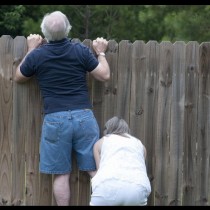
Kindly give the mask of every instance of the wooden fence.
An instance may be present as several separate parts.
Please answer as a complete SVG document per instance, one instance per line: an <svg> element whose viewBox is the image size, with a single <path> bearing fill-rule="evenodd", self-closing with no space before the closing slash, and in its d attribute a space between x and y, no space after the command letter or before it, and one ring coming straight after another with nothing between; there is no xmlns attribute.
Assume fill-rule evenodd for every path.
<svg viewBox="0 0 210 210"><path fill-rule="evenodd" d="M171 205L178 206L202 206L209 205L210 199L210 97L210 42L200 44L195 41L187 43L180 41L174 43L150 41L148 43L138 40L132 43L125 39L118 43L110 39L106 56L111 68L111 80L105 83L100 82L88 77L89 90L94 107L94 112L99 124L101 131L106 120L115 115L121 115L129 124L133 135L141 139L147 150L147 168L152 187L152 191L148 202L148 206L167 206ZM53 176L40 174L38 170L39 154L39 140L41 131L42 115L42 100L35 78L24 84L18 84L13 81L14 74L16 67L27 51L26 38L20 35L14 39L7 35L0 37L0 205L27 205L31 206L38 205L56 205L52 192ZM71 177L71 205L89 205L90 187L90 180L87 174L78 170L74 159L74 168ZM83 43L91 48L92 40L84 40Z"/></svg>

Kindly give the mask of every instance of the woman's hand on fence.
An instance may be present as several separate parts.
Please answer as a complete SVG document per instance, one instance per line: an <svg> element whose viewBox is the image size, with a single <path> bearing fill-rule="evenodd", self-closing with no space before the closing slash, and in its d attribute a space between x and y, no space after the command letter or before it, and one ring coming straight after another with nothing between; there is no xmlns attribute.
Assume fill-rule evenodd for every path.
<svg viewBox="0 0 210 210"><path fill-rule="evenodd" d="M43 38L38 34L30 34L27 38L28 52L40 46L43 42Z"/></svg>

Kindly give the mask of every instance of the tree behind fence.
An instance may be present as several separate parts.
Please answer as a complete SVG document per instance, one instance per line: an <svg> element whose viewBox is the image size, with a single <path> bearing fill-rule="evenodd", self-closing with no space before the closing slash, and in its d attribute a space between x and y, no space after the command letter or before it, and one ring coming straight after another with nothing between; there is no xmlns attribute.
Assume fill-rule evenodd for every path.
<svg viewBox="0 0 210 210"><path fill-rule="evenodd" d="M94 112L102 132L104 124L111 116L118 115L124 118L130 126L132 134L140 139L147 149L147 157L146 161L148 173L152 187L152 192L149 198L148 205L153 206L209 205L210 195L210 164L209 160L210 150L210 42L199 44L195 41L185 43L181 41L175 43L150 41L148 43L138 40L132 43L125 39L118 43L110 39L106 57L111 69L111 80L105 83L98 82L88 75L90 95L94 108ZM7 34L0 38L0 177L0 205L56 205L52 192L53 176L40 174L38 170L39 158L39 143L43 113L42 112L42 100L38 86L35 79L23 84L14 83L13 79L16 67L27 51L26 37L20 36L13 39ZM90 180L87 174L79 171L73 157L73 171L71 175L71 205L89 205L90 193ZM91 47L92 40L83 40L84 44ZM72 39L76 42L81 40Z"/></svg>

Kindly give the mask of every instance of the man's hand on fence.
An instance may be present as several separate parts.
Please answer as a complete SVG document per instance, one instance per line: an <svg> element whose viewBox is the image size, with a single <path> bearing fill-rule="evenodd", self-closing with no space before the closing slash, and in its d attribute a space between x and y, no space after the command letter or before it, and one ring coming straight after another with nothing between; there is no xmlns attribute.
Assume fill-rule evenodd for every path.
<svg viewBox="0 0 210 210"><path fill-rule="evenodd" d="M102 37L100 38L95 39L97 40L93 40L93 48L95 51L98 56L100 53L105 53L107 49L108 45L108 41Z"/></svg>
<svg viewBox="0 0 210 210"><path fill-rule="evenodd" d="M28 52L29 52L38 47L43 43L43 38L38 34L30 34L27 38Z"/></svg>

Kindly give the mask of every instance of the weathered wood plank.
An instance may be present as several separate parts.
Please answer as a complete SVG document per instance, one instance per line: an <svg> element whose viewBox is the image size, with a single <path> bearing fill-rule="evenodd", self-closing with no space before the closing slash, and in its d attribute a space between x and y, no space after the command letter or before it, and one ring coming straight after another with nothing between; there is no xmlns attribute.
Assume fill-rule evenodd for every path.
<svg viewBox="0 0 210 210"><path fill-rule="evenodd" d="M147 150L147 158L146 160L148 175L151 182L152 190L154 187L155 182L154 184L155 176L154 178L155 164L156 157L154 156L155 152L156 128L157 124L158 96L158 86L160 58L160 45L155 41L149 41L146 45L146 68L145 83L144 106L144 122L143 120L144 128L144 143ZM154 203L155 196L155 192L153 189L150 196L148 204Z"/></svg>
<svg viewBox="0 0 210 210"><path fill-rule="evenodd" d="M180 41L175 43L173 47L174 47L173 63L172 76L172 90L171 111L171 115L170 138L170 142L169 146L170 156L169 172L170 188L168 188L168 205L173 206L180 206L182 201L182 170L180 170L182 167L183 155L183 150L184 128L184 112L185 90L185 49L186 51L185 43Z"/></svg>
<svg viewBox="0 0 210 210"><path fill-rule="evenodd" d="M194 42L189 42L186 47L186 58L185 81L185 100L184 105L185 103L184 109L185 107L184 114L184 127L185 129L183 145L184 154L183 161L183 202L182 200L183 205L195 205L195 191L198 186L196 186L196 179L200 177L196 177L196 142L197 122L196 124L197 116L197 111L198 89L198 83L199 53L199 47L198 43Z"/></svg>
<svg viewBox="0 0 210 210"><path fill-rule="evenodd" d="M104 83L103 86L103 95L102 114L102 121L100 125L101 133L103 133L104 126L105 122L116 114L116 107L117 87L117 75L118 55L118 44L116 41L112 40L110 40L108 44L108 48L106 53L106 57L108 64L109 62L110 70L110 80Z"/></svg>
<svg viewBox="0 0 210 210"><path fill-rule="evenodd" d="M202 43L200 47L199 56L200 60L199 65L199 89L198 112L198 160L200 167L199 166L200 184L200 188L197 192L197 196L198 202L196 205L207 206L210 204L210 178L209 180L210 174L210 132L210 58L210 43Z"/></svg>
<svg viewBox="0 0 210 210"><path fill-rule="evenodd" d="M72 172L70 176L70 190L71 192L70 197L71 195L70 200L70 205L73 206L78 206L79 204L79 198L80 200L79 195L79 173L80 173L77 166L75 153L73 153L72 162Z"/></svg>
<svg viewBox="0 0 210 210"><path fill-rule="evenodd" d="M131 133L142 141L143 144L145 144L145 140L144 131L145 131L144 124L144 110L145 86L146 70L146 66L148 57L146 57L146 46L144 42L142 41L136 41L133 43L132 52L132 59L131 63L132 67L131 85L131 89L130 110L130 123Z"/></svg>
<svg viewBox="0 0 210 210"><path fill-rule="evenodd" d="M33 195L36 196L33 200L34 203L30 205L48 206L54 205L52 197L53 199L52 186L53 186L52 179L52 175L48 174L41 174L40 177L39 182L39 186L35 188L34 186L33 191L34 189L33 193L37 192L35 190L39 189L39 192L38 190L37 195ZM35 201L37 202L34 202Z"/></svg>
<svg viewBox="0 0 210 210"><path fill-rule="evenodd" d="M159 181L155 181L155 205L168 205L168 184L170 180L168 176L169 170L168 172L170 161L169 154L170 132L170 123L171 125L170 118L171 99L172 91L172 80L173 58L173 45L169 42L162 42L160 45L160 56L159 77L158 100L157 124L157 135L155 149L156 162L155 167L155 179Z"/></svg>
<svg viewBox="0 0 210 210"><path fill-rule="evenodd" d="M117 86L117 104L116 115L117 115L123 118L129 123L129 119L130 101L130 90L131 68L131 58L132 44L129 40L124 40L119 43L119 53L117 71L117 79L118 77Z"/></svg>
<svg viewBox="0 0 210 210"><path fill-rule="evenodd" d="M26 160L25 151L25 143L27 140L27 121L28 115L24 114L28 112L27 102L28 98L28 89L26 84L21 85L13 81L13 135L14 133L13 142L13 146L14 150L12 155L13 163L13 189L12 193L15 200L20 200L21 204L25 205L25 195L26 191L25 186L25 158ZM27 46L25 37L17 36L14 40L14 48L13 55L14 61L13 70L13 74L15 74L16 68L19 63L24 56L27 50Z"/></svg>
<svg viewBox="0 0 210 210"><path fill-rule="evenodd" d="M0 155L0 196L0 205L9 205L13 202L12 191L13 187L12 178L12 171L13 171L11 155L13 151L12 121L13 98L12 87L12 75L13 55L12 57L13 51L13 39L9 35L5 35L0 38L0 92L1 90L0 97Z"/></svg>
<svg viewBox="0 0 210 210"><path fill-rule="evenodd" d="M49 186L48 182L52 183L52 176L47 176L39 173L39 146L41 134L42 118L42 100L39 87L37 81L33 77L27 84L29 89L28 102L26 102L28 106L28 119L27 124L28 122L27 140L25 144L26 146L26 186L27 190L26 201L26 205L33 205L39 201L41 202L41 205L50 205L52 201L51 200L51 190L52 186ZM39 180L42 184L40 186L36 184ZM46 177L51 180L48 181ZM47 196L47 191L49 193ZM40 192L41 194L37 193Z"/></svg>

